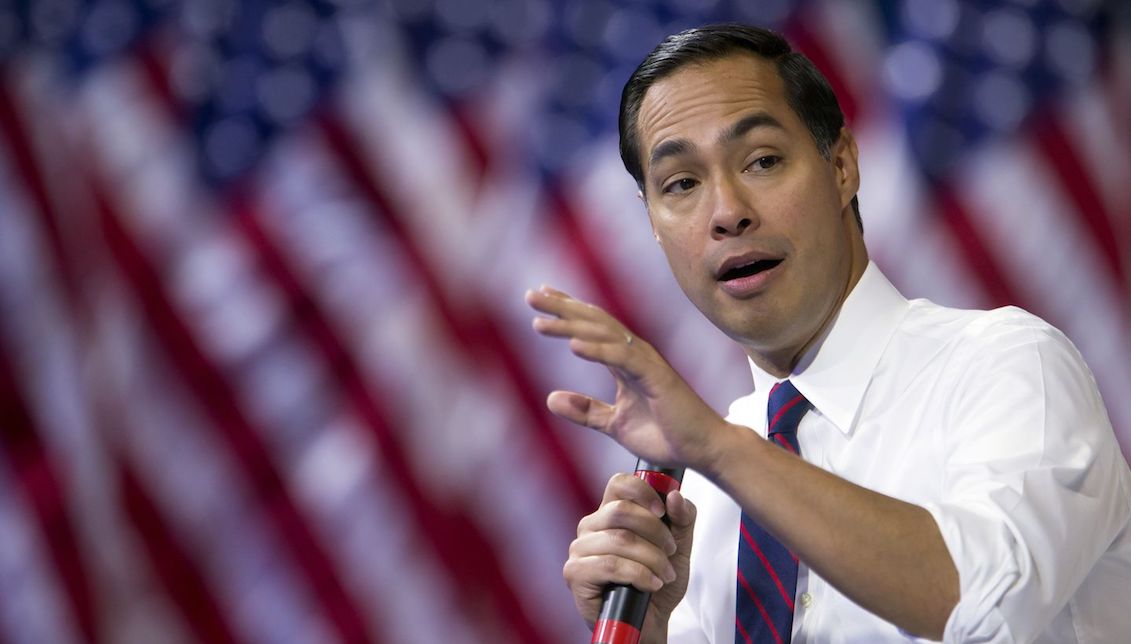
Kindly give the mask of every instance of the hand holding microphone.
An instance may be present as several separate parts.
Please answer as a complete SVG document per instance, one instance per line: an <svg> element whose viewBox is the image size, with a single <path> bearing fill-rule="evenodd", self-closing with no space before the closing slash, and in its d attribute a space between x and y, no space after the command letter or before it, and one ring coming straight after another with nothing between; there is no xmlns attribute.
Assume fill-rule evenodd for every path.
<svg viewBox="0 0 1131 644"><path fill-rule="evenodd" d="M604 592L602 608L594 628L591 644L635 644L639 642L651 596L651 592L642 591L629 585L617 584L610 584ZM680 489L684 472L684 468L661 468L641 459L636 463L635 476L643 480L651 486L665 502L669 493ZM670 526L670 520L666 512L661 519L665 524Z"/></svg>
<svg viewBox="0 0 1131 644"><path fill-rule="evenodd" d="M622 635L633 632L625 626L618 628L608 621L630 624L639 618L613 615L612 610L634 612L646 606L642 626L634 624L642 643L665 640L667 619L686 591L695 507L676 490L672 489L664 500L646 479L630 474L617 474L608 482L600 508L579 522L578 536L570 546L569 557L563 571L580 613L594 628L594 634L605 638L592 641L621 644L636 640L610 639L609 635ZM611 603L605 601L613 583L624 590L615 591ZM656 475L647 475L651 481L664 481ZM636 594L625 594L629 587ZM603 626L597 623L602 619L607 620Z"/></svg>

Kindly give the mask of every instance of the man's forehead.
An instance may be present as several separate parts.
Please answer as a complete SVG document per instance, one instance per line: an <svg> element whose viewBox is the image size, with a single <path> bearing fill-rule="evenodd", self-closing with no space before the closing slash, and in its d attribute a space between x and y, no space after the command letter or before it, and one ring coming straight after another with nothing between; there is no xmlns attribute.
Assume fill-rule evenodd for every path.
<svg viewBox="0 0 1131 644"><path fill-rule="evenodd" d="M784 86L772 62L750 54L735 54L718 59L689 63L652 85L642 100L636 127L641 140L643 161L647 162L656 146L678 134L691 122L707 123L708 127L721 135L728 130L732 130L753 111L769 116L759 124L775 125L782 129L782 122L790 119L792 112L785 99Z"/></svg>

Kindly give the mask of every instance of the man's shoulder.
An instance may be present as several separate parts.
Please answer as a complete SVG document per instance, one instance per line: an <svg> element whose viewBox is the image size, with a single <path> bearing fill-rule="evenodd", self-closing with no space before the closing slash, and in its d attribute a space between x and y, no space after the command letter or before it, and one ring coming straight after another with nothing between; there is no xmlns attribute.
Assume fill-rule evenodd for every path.
<svg viewBox="0 0 1131 644"><path fill-rule="evenodd" d="M1077 348L1064 334L1047 321L1020 308L1011 306L988 310L967 310L944 307L925 300L914 300L881 358L879 370L903 383L926 382L943 383L945 389L957 391L960 380L971 384L1012 374L1026 377L1041 372L1056 373L1060 378L1069 374L1085 383L1093 381L1090 371Z"/></svg>
<svg viewBox="0 0 1131 644"><path fill-rule="evenodd" d="M924 299L910 301L909 312L897 331L907 341L949 346L956 350L977 351L1000 351L1023 346L1056 345L1075 350L1070 340L1057 328L1043 319L1017 306L1007 306L989 310L961 309L943 306Z"/></svg>

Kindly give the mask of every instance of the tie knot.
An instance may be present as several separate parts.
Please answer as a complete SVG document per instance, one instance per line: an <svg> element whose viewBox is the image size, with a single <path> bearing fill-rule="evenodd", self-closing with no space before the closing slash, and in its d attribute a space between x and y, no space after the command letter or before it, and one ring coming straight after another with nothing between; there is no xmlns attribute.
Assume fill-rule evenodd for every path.
<svg viewBox="0 0 1131 644"><path fill-rule="evenodd" d="M767 435L772 436L779 433L788 432L795 432L802 417L812 405L795 387L788 379L774 385L770 392L769 403L767 409Z"/></svg>

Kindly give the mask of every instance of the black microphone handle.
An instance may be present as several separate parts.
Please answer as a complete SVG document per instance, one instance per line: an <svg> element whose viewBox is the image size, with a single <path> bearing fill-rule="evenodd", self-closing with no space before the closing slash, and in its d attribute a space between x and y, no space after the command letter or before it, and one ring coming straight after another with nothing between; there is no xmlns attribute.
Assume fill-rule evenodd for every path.
<svg viewBox="0 0 1131 644"><path fill-rule="evenodd" d="M610 584L604 592L602 608L594 628L591 644L638 644L651 593L641 591L629 585ZM680 488L685 468L662 468L640 458L635 469L635 475L649 483L666 502L667 493ZM665 514L663 521L669 525L669 519Z"/></svg>

